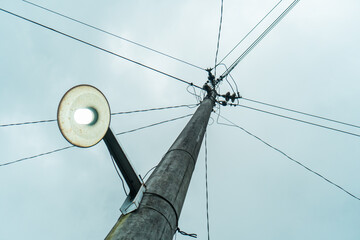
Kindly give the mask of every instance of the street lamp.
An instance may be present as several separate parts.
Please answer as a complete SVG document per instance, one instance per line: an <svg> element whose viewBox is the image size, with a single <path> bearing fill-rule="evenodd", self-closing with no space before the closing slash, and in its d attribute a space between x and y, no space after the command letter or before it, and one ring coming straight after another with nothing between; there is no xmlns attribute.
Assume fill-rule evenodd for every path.
<svg viewBox="0 0 360 240"><path fill-rule="evenodd" d="M66 92L59 104L57 116L58 124L61 132L67 141L76 146L81 147L91 147L101 141L109 128L110 122L110 108L107 100L103 94L95 87L88 85L79 85L72 88Z"/></svg>
<svg viewBox="0 0 360 240"><path fill-rule="evenodd" d="M130 190L129 194L124 203L120 209L123 214L126 214L137 209L144 193L146 189L139 176L135 171L110 128L109 129L111 114L109 104L106 98L101 91L94 87L89 85L78 85L67 91L61 100L58 108L57 117L58 126L62 134L67 141L76 146L85 148L90 147L95 145L103 139L108 149L125 180Z"/></svg>

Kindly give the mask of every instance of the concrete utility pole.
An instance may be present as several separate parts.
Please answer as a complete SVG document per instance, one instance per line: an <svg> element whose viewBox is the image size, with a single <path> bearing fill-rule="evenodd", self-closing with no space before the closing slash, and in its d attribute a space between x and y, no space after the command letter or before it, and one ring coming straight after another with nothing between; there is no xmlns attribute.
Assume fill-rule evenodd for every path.
<svg viewBox="0 0 360 240"><path fill-rule="evenodd" d="M178 221L198 155L211 113L215 103L216 92L208 87L208 95L199 106L195 113L181 133L167 152L155 170L146 182L146 190L139 207L136 211L121 216L106 238L106 240L171 240L178 226Z"/></svg>

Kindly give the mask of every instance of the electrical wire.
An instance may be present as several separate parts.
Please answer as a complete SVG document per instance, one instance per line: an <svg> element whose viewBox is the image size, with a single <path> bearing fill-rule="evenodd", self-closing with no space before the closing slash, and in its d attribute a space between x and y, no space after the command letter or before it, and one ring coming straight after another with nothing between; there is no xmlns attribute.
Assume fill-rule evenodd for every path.
<svg viewBox="0 0 360 240"><path fill-rule="evenodd" d="M208 126L210 126L214 124L215 120L210 116Z"/></svg>
<svg viewBox="0 0 360 240"><path fill-rule="evenodd" d="M188 93L195 97L195 98L198 103L198 105L201 101L201 96L197 94L196 89L193 87L189 85L186 89ZM192 87L193 92L190 91L189 88Z"/></svg>
<svg viewBox="0 0 360 240"><path fill-rule="evenodd" d="M236 92L239 98L240 96L238 86L236 82L230 73L229 74L228 76L225 77L226 80L229 75L230 77L232 80L235 86ZM227 70L229 68L223 63L220 64L223 65L224 65Z"/></svg>
<svg viewBox="0 0 360 240"><path fill-rule="evenodd" d="M240 98L238 86L236 82L230 73L229 73L228 77L229 75L230 77L234 83L235 84L236 92L238 94L238 98L239 96Z"/></svg>
<svg viewBox="0 0 360 240"><path fill-rule="evenodd" d="M58 149L51 151L36 155L29 157L23 158L13 161L11 161L6 163L0 164L0 167L9 165L20 162L27 160L28 160L36 158L47 155L57 152L72 148L75 146L69 146L67 147L66 147Z"/></svg>
<svg viewBox="0 0 360 240"><path fill-rule="evenodd" d="M164 110L171 109L181 108L185 107L192 108L199 105L200 104L188 104L186 105L180 105L165 107L154 108L146 109L136 110L123 112L119 112L111 113L111 115L120 115L125 114L138 113L152 111Z"/></svg>
<svg viewBox="0 0 360 240"><path fill-rule="evenodd" d="M112 161L114 167L116 171L118 176L120 179L121 180L123 189L126 196L128 196L128 192L126 190L125 184L123 179L119 172L119 171L115 163L114 157L110 154Z"/></svg>
<svg viewBox="0 0 360 240"><path fill-rule="evenodd" d="M317 118L324 120L330 121L336 123L345 125L357 128L360 128L360 126L344 122L328 118L317 115L307 113L291 109L279 106L274 105L259 101L247 98L241 98L241 99L252 102L268 106L284 110L292 112L301 114L312 117Z"/></svg>
<svg viewBox="0 0 360 240"><path fill-rule="evenodd" d="M157 165L153 167L147 171L143 178L144 181L145 179L149 173L157 167Z"/></svg>
<svg viewBox="0 0 360 240"><path fill-rule="evenodd" d="M295 0L295 1L291 3L289 7L284 10L281 15L277 18L276 19L252 44L246 49L234 63L230 66L228 70L223 73L220 77L220 79L222 79L226 77L238 64L242 59L246 57L249 52L251 52L252 49L257 46L257 45L273 28L290 12L300 0Z"/></svg>
<svg viewBox="0 0 360 240"><path fill-rule="evenodd" d="M186 107L191 108L195 107L199 105L199 103L197 104L178 105L166 107L153 108L147 109L134 110L132 111L119 112L111 113L111 115L119 115L128 114L145 112L152 111L164 110L171 109L181 108ZM17 126L34 124L41 123L55 122L58 120L54 119L51 119L53 120L44 120L28 122L14 123L8 124L4 124L0 125L0 127L6 127Z"/></svg>
<svg viewBox="0 0 360 240"><path fill-rule="evenodd" d="M130 130L118 133L115 135L121 135L133 132L144 129L159 125L170 122L185 118L193 115L194 114L189 114L187 115L186 115L179 117L163 121L152 124L145 126Z"/></svg>
<svg viewBox="0 0 360 240"><path fill-rule="evenodd" d="M9 165L27 160L32 159L57 152L65 150L71 148L75 147L73 146L69 146L67 147L66 147L43 153L36 155L12 161L6 163L0 164L0 167L4 166ZM138 128L127 131L122 132L115 135L121 135L133 132L147 128L166 123L188 117L193 115L194 114L190 114L183 116L167 120L156 123ZM137 110L130 113L135 112L144 111L142 110ZM182 105L185 106L189 106L187 105ZM180 106L176 106L174 107L178 107ZM165 108L163 109L167 109L169 108ZM156 109L154 110L158 110L160 109ZM148 111L149 109L145 110ZM131 112L126 112L129 113Z"/></svg>
<svg viewBox="0 0 360 240"><path fill-rule="evenodd" d="M182 235L194 238L197 238L197 234L193 233L187 233L179 229L181 228L177 227L176 231Z"/></svg>
<svg viewBox="0 0 360 240"><path fill-rule="evenodd" d="M58 149L40 154L33 156L24 158L9 162L1 164L0 163L0 167L4 166L9 165L27 160L32 159L57 152L62 151L73 147L75 146L70 146L66 147ZM115 135L121 135L133 132L147 128L166 123L188 117L193 115L194 114L189 114L184 116L183 116L172 119L167 120L153 124L138 128L127 131L122 132Z"/></svg>
<svg viewBox="0 0 360 240"><path fill-rule="evenodd" d="M142 44L136 42L125 38L118 35L102 29L86 23L76 19L50 9L34 3L26 0L21 0L24 2L29 4L47 11L52 13L70 20L83 25L101 32L106 34L112 36L130 43L143 48L154 52L164 56L183 63L196 68L203 70L205 70L205 69L189 62L182 60L178 58L154 49L146 46Z"/></svg>
<svg viewBox="0 0 360 240"><path fill-rule="evenodd" d="M264 17L245 35L235 46L236 47L232 47L234 48L230 50L230 52L217 64L220 65L236 48L254 31L262 22L263 22L265 18L273 12L273 10L284 0L280 0Z"/></svg>
<svg viewBox="0 0 360 240"><path fill-rule="evenodd" d="M206 192L206 205L207 223L207 232L208 240L210 240L210 227L209 210L209 195L208 178L208 158L207 141L207 132L205 132L205 174Z"/></svg>
<svg viewBox="0 0 360 240"><path fill-rule="evenodd" d="M329 127L322 125L314 123L307 121L302 120L295 118L289 117L284 115L278 114L271 112L255 108L243 105L237 104L229 104L227 105L234 106L238 106L249 109L265 113L276 116L288 119L315 126L330 130L346 134L351 135L356 137L360 137L360 135L358 134L342 130L335 128Z"/></svg>
<svg viewBox="0 0 360 240"><path fill-rule="evenodd" d="M230 87L233 93L234 92L235 92L234 88L233 87L230 83L228 79L227 78L226 76L225 79L226 81Z"/></svg>
<svg viewBox="0 0 360 240"><path fill-rule="evenodd" d="M233 93L237 93L237 94L239 93L238 86L236 82L232 76L231 75L230 73L227 77L226 75L225 79L227 83L228 83L230 87L233 92ZM234 89L230 82L229 83L228 76L231 78L235 86L236 92ZM220 65L218 66L223 65L227 71L228 67L223 63L221 63L217 65ZM236 98L237 102L238 104L239 102L238 98L237 100Z"/></svg>
<svg viewBox="0 0 360 240"><path fill-rule="evenodd" d="M56 120L57 119L54 119L50 120L44 120L38 121L26 122L18 123L4 124L0 125L0 127L8 127L17 126L26 125L33 124L44 123L55 122Z"/></svg>
<svg viewBox="0 0 360 240"><path fill-rule="evenodd" d="M66 147L58 149L40 154L34 156L23 158L9 162L1 164L0 163L0 167L4 166L9 165L27 160L32 159L57 152L62 151L73 147L75 146L70 146ZM153 124L138 128L127 131L122 132L115 135L121 135L133 132L140 130L158 125L169 122L174 121L191 116L194 114L189 114L184 116L183 116L172 119L167 120Z"/></svg>
<svg viewBox="0 0 360 240"><path fill-rule="evenodd" d="M216 73L217 61L219 49L220 41L221 31L222 27L223 11L223 0L221 0L221 9L220 20L218 33L217 44L215 59L214 70L214 75L216 79Z"/></svg>
<svg viewBox="0 0 360 240"><path fill-rule="evenodd" d="M80 39L65 33L37 22L11 12L4 9L0 8L0 11L2 11L16 17L34 24L57 33L74 40L89 46L107 53L125 60L131 62L135 64L153 71L161 74L165 76L169 77L186 84L191 85L200 89L202 89L203 88L192 83L164 72L131 59L130 59L118 54L106 49L93 44Z"/></svg>
<svg viewBox="0 0 360 240"><path fill-rule="evenodd" d="M214 112L218 115L216 121L216 123L220 124L219 121L219 117L221 113L221 109L220 104L219 104L215 106L218 111L217 113L215 109Z"/></svg>
<svg viewBox="0 0 360 240"><path fill-rule="evenodd" d="M330 184L334 186L352 197L358 200L360 200L360 198L358 197L346 190L344 188L325 177L317 172L311 169L300 162L291 157L279 149L273 146L262 139L253 134L242 127L241 127L228 119L222 116L219 117L230 123L231 124L224 124L222 125L226 125L239 128L240 129L251 136L257 139L269 147L278 152L290 160L299 165L308 171L316 175L324 180Z"/></svg>

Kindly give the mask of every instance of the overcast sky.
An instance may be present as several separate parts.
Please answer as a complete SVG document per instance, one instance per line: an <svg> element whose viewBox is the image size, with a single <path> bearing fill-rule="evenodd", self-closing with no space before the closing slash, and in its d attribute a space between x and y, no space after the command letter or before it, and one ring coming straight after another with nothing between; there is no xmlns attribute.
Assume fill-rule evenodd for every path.
<svg viewBox="0 0 360 240"><path fill-rule="evenodd" d="M261 239L291 240L303 239L354 240L360 237L360 202L237 128L219 125L213 113L208 130L208 144L210 224L211 239ZM238 66L232 73L242 96L359 125L360 82L360 33L360 2L353 0L302 0ZM0 71L0 124L55 119L58 103L67 90L78 84L92 84L105 94L113 112L196 103L196 98L189 93L185 84L133 64L7 14L0 11L1 44ZM0 168L0 239L95 239L104 239L120 215L119 209L126 197L104 143L86 149L74 148ZM220 1L191 0L103 1L56 1L34 0L36 3L205 68L213 67L215 55L220 13ZM242 108L221 107L221 114L359 197L360 193L360 151L359 138ZM0 0L1 7L201 86L207 79L206 72L167 58L42 10L18 0ZM56 122L22 126L0 128L1 157L0 164L69 146L59 131ZM142 175L157 164L189 119L182 120L119 136L119 140L137 171ZM221 60L278 1L272 0L224 0L224 12L219 54ZM197 233L200 239L206 239L204 145L201 150L178 226L184 231ZM183 109L115 116L111 119L111 128L116 133L164 120L193 113L195 109ZM230 65L246 48L292 1L284 0L280 7L223 63ZM359 130L250 103L242 100L243 104L360 134ZM222 94L230 90L225 81L221 87ZM177 239L189 239L178 234ZM219 66L218 74L225 70Z"/></svg>

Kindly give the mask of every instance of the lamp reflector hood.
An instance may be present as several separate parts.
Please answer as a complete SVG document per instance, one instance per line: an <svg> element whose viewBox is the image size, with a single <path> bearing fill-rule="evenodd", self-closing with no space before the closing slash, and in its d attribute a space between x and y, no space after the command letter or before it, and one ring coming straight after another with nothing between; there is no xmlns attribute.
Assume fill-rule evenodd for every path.
<svg viewBox="0 0 360 240"><path fill-rule="evenodd" d="M105 135L109 127L110 121L110 108L107 100L100 90L90 85L78 85L67 91L60 102L58 109L57 116L58 125L61 132L65 139L75 146L82 147L90 147L98 143Z"/></svg>

